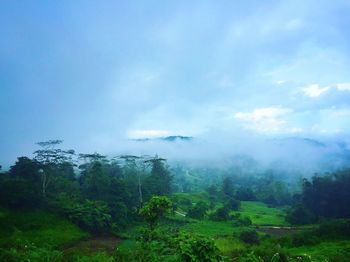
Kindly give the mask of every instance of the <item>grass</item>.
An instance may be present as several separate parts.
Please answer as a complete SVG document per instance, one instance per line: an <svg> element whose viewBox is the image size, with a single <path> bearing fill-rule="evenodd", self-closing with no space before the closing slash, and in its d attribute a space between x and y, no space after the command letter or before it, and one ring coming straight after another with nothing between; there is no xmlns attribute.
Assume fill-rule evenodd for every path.
<svg viewBox="0 0 350 262"><path fill-rule="evenodd" d="M188 193L183 193L179 192L177 193L173 193L171 196L172 199L176 199L177 201L182 199L186 199L191 201L193 204L198 202L200 201L209 202L208 196L206 192Z"/></svg>
<svg viewBox="0 0 350 262"><path fill-rule="evenodd" d="M203 235L209 237L216 238L214 237L219 237L232 236L233 233L237 233L243 229L245 228L243 227L234 227L232 222L230 221L219 221L221 222L206 220L192 220L191 222L183 226L182 229L186 231Z"/></svg>
<svg viewBox="0 0 350 262"><path fill-rule="evenodd" d="M277 208L268 207L265 203L256 201L241 201L241 207L239 211L231 212L234 213L239 213L243 216L248 217L252 220L253 225L261 225L282 226L286 226L290 225L284 219L285 213L283 209ZM183 213L187 210L188 206L184 204L186 200L192 202L192 204L203 201L209 204L209 200L208 196L206 192L201 192L197 193L176 193L172 194L171 199L178 204L178 210ZM221 207L223 203L216 203L216 208Z"/></svg>
<svg viewBox="0 0 350 262"><path fill-rule="evenodd" d="M319 244L311 246L305 246L294 248L289 248L289 252L295 256L300 255L306 255L310 256L315 261L330 261L345 262L349 261L350 253L350 240L344 240L342 241L329 241L323 242Z"/></svg>
<svg viewBox="0 0 350 262"><path fill-rule="evenodd" d="M244 244L236 239L231 237L227 237L225 238L218 238L214 240L215 244L224 256L225 255L238 255L241 251L241 250L245 248Z"/></svg>
<svg viewBox="0 0 350 262"><path fill-rule="evenodd" d="M197 193L173 193L170 197L170 198L174 203L178 203L177 204L178 211L182 212L186 212L187 211L189 206L188 203L192 203L193 204L197 203L201 201L205 202L208 204L209 204L209 200L208 195L206 192L199 192Z"/></svg>
<svg viewBox="0 0 350 262"><path fill-rule="evenodd" d="M2 209L0 219L0 246L8 245L17 242L23 243L28 242L38 245L49 245L57 247L65 244L70 243L89 236L86 232L83 231L75 225L66 220L55 215L41 210L29 211L20 211L12 212L8 211L4 212Z"/></svg>
<svg viewBox="0 0 350 262"><path fill-rule="evenodd" d="M274 208L268 207L265 203L254 201L241 201L241 207L239 211L233 212L234 213L239 213L243 216L248 217L252 220L253 225L262 225L281 226L285 226L289 225L285 220L284 216L285 214L283 210L278 208Z"/></svg>

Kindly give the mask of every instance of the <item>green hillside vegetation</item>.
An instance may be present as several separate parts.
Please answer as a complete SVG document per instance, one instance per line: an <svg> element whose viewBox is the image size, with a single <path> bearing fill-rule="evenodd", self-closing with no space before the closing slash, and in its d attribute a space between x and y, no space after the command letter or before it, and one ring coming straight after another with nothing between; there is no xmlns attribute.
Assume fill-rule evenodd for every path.
<svg viewBox="0 0 350 262"><path fill-rule="evenodd" d="M241 201L241 206L239 212L241 216L248 217L252 220L252 225L265 225L282 226L286 226L290 224L285 220L285 212L283 209L279 208L268 207L266 203L254 201ZM232 213L237 213L236 211Z"/></svg>
<svg viewBox="0 0 350 262"><path fill-rule="evenodd" d="M235 168L227 170L213 169L184 170L178 166L175 171L168 165L166 159L156 156L144 156L124 155L110 159L97 153L89 154L77 154L72 150L59 149L60 139L39 143L40 149L34 152L34 158L20 157L8 171L0 172L0 261L25 261L52 262L71 261L184 262L220 261L257 262L331 261L347 262L350 255L350 213L349 204L350 169L302 180L295 184L283 180L269 171L250 176L235 175ZM192 180L185 180L189 175Z"/></svg>

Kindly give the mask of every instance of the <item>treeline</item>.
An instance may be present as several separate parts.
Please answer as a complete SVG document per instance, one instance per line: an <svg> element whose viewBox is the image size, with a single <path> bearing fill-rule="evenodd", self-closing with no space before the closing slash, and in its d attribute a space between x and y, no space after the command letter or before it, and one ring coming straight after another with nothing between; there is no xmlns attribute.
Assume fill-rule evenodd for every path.
<svg viewBox="0 0 350 262"><path fill-rule="evenodd" d="M159 157L124 155L110 159L97 153L91 154L77 154L72 150L64 150L59 148L62 141L57 140L38 143L40 149L34 152L34 158L19 157L14 165L6 172L0 173L0 205L14 209L22 208L26 209L39 208L44 208L57 213L66 217L80 226L90 231L102 232L107 231L117 231L134 220L138 219L137 210L141 207L143 202L148 200L153 195L165 195L170 193L172 176L165 160Z"/></svg>
<svg viewBox="0 0 350 262"><path fill-rule="evenodd" d="M233 199L237 201L260 201L272 206L283 206L290 205L293 200L290 186L285 182L276 178L276 177L270 174L263 174L262 176L248 177L237 176L233 175L224 177L222 181L222 185L216 185L214 184L206 188L206 190L214 203L219 198Z"/></svg>
<svg viewBox="0 0 350 262"><path fill-rule="evenodd" d="M302 193L294 195L294 202L293 207L289 212L287 216L288 221L293 224L307 224L316 222L323 218L350 218L350 169L346 169L335 173L322 176L316 175L309 180L307 179L303 179L302 188Z"/></svg>

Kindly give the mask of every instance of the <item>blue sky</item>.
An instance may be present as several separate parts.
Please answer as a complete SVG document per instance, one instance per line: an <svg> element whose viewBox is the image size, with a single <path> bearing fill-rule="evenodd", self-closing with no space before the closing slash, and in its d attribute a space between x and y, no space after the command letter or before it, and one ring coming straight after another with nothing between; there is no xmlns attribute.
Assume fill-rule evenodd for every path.
<svg viewBox="0 0 350 262"><path fill-rule="evenodd" d="M350 130L350 1L304 1L108 1L5 1L0 2L0 161L8 161L32 151L36 141L59 138L65 140L68 146L84 151L114 151L120 141L127 138L173 135L205 136L218 133L232 134L247 133L264 136L346 136Z"/></svg>

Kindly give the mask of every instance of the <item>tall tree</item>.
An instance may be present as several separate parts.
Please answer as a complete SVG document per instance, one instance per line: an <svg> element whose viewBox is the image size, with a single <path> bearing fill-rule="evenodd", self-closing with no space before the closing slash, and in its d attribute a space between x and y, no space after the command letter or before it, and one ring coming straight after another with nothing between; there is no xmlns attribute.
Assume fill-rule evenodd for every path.
<svg viewBox="0 0 350 262"><path fill-rule="evenodd" d="M145 189L147 192L149 198L153 195L166 195L170 193L171 191L171 183L173 178L168 167L167 165L166 167L166 159L160 158L157 156L151 158L144 161L147 164L151 166L151 172L150 176L147 177L144 184L145 185Z"/></svg>
<svg viewBox="0 0 350 262"><path fill-rule="evenodd" d="M41 168L40 171L42 179L42 184L41 188L42 194L45 198L46 196L48 187L51 182L51 177L54 173L54 169L60 165L66 163L72 163L72 158L75 154L74 150L63 150L56 147L64 141L60 140L48 140L50 141L40 142L36 143L42 148L35 151L34 154L35 155L34 159L37 161Z"/></svg>

